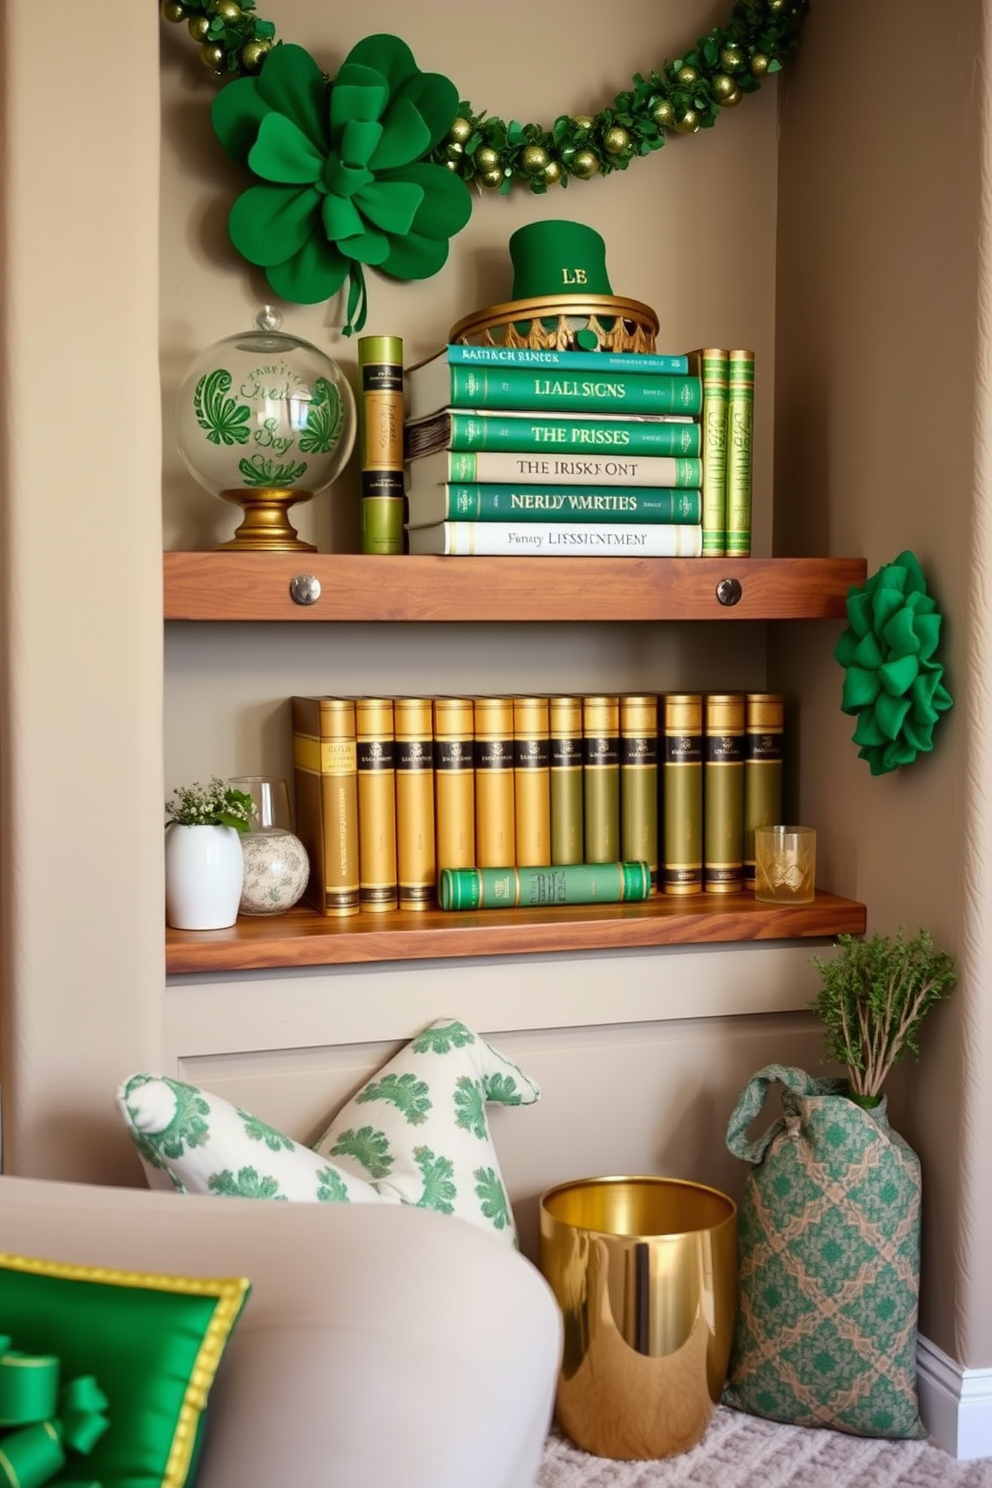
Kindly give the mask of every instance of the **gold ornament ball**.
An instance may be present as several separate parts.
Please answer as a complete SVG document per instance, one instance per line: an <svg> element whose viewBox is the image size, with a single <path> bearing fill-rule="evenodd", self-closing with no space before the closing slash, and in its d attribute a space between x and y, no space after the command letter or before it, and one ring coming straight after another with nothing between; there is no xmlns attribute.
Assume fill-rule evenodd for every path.
<svg viewBox="0 0 992 1488"><path fill-rule="evenodd" d="M452 141L464 145L468 140L472 133L472 125L470 121L461 117L457 117L453 123L449 131L449 136Z"/></svg>
<svg viewBox="0 0 992 1488"><path fill-rule="evenodd" d="M697 69L688 65L684 65L678 69L675 75L678 82L682 85L688 87L695 83L698 79L699 75Z"/></svg>
<svg viewBox="0 0 992 1488"><path fill-rule="evenodd" d="M721 50L719 58L720 65L726 73L733 73L738 71L745 65L745 57L738 47L726 47Z"/></svg>
<svg viewBox="0 0 992 1488"><path fill-rule="evenodd" d="M464 151L464 146L460 143L456 141L447 144L445 153L449 161L457 161L459 157L463 155Z"/></svg>
<svg viewBox="0 0 992 1488"><path fill-rule="evenodd" d="M177 0L160 0L160 14L166 21L177 23L186 18L186 12L184 6Z"/></svg>
<svg viewBox="0 0 992 1488"><path fill-rule="evenodd" d="M744 94L740 89L735 87L727 96L720 99L721 106L725 108L735 107L742 101Z"/></svg>
<svg viewBox="0 0 992 1488"><path fill-rule="evenodd" d="M674 124L676 117L676 112L673 104L667 99L657 103L652 112L652 118L659 127L666 128L671 128Z"/></svg>
<svg viewBox="0 0 992 1488"><path fill-rule="evenodd" d="M213 10L215 15L228 24L233 24L239 20L243 14L241 6L234 0L214 0Z"/></svg>
<svg viewBox="0 0 992 1488"><path fill-rule="evenodd" d="M574 175L581 179L588 179L596 173L599 167L598 161L594 153L590 151L580 151L575 154L571 168Z"/></svg>
<svg viewBox="0 0 992 1488"><path fill-rule="evenodd" d="M503 179L503 173L501 169L496 168L484 172L479 178L483 186L488 189L498 188L501 184Z"/></svg>
<svg viewBox="0 0 992 1488"><path fill-rule="evenodd" d="M722 104L736 90L736 86L732 78L728 74L716 73L711 80L711 88L714 98Z"/></svg>
<svg viewBox="0 0 992 1488"><path fill-rule="evenodd" d="M573 121L577 128L584 131L589 130L593 125L593 117L584 114L573 116Z"/></svg>
<svg viewBox="0 0 992 1488"><path fill-rule="evenodd" d="M474 156L476 167L483 173L491 172L499 167L500 160L498 152L490 147L481 147Z"/></svg>
<svg viewBox="0 0 992 1488"><path fill-rule="evenodd" d="M542 146L530 145L525 148L522 157L522 164L525 172L532 175L538 175L543 173L549 162L549 158L547 152Z"/></svg>
<svg viewBox="0 0 992 1488"><path fill-rule="evenodd" d="M270 49L269 42L254 40L245 44L241 53L242 64L246 70L252 72L257 71Z"/></svg>
<svg viewBox="0 0 992 1488"><path fill-rule="evenodd" d="M614 126L606 130L603 136L603 146L607 153L614 155L621 155L630 147L630 138L627 130L619 126Z"/></svg>
<svg viewBox="0 0 992 1488"><path fill-rule="evenodd" d="M192 39L197 42L203 42L209 34L210 24L209 18L205 16L191 16L188 22L188 30Z"/></svg>
<svg viewBox="0 0 992 1488"><path fill-rule="evenodd" d="M758 77L762 76L767 73L769 63L769 59L767 55L760 53L756 53L751 57L750 64L750 70L753 76Z"/></svg>
<svg viewBox="0 0 992 1488"><path fill-rule="evenodd" d="M549 160L545 168L543 173L545 181L550 185L557 184L561 179L562 172L559 162L555 160Z"/></svg>
<svg viewBox="0 0 992 1488"><path fill-rule="evenodd" d="M774 15L780 15L786 10L787 0L768 0L768 8L770 13Z"/></svg>
<svg viewBox="0 0 992 1488"><path fill-rule="evenodd" d="M214 43L201 46L200 51L200 60L205 67L216 73L222 72L224 68L225 54L223 47Z"/></svg>
<svg viewBox="0 0 992 1488"><path fill-rule="evenodd" d="M675 128L679 133L686 134L694 132L700 127L699 120L699 113L694 109L687 109L683 114L676 124Z"/></svg>

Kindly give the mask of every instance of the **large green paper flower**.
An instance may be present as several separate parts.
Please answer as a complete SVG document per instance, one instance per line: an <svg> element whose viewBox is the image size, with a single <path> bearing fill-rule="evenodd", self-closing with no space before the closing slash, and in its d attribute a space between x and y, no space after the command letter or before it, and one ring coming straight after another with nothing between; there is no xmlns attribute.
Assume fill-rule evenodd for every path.
<svg viewBox="0 0 992 1488"><path fill-rule="evenodd" d="M363 264L401 280L429 278L446 263L450 238L470 219L472 198L457 175L423 158L445 137L458 111L457 89L445 76L420 72L408 46L396 36L383 34L365 37L352 49L332 83L304 48L287 44L273 48L257 76L237 79L221 90L212 106L212 125L224 149L265 183L249 187L234 203L229 219L230 240L247 261L264 268L271 288L284 299L313 304L331 297L349 280L347 335L364 326L367 308Z"/></svg>
<svg viewBox="0 0 992 1488"><path fill-rule="evenodd" d="M845 669L841 711L859 716L852 741L859 745L859 757L867 759L873 776L913 762L919 753L932 751L934 727L941 714L952 706L952 699L942 684L943 667L936 659L941 622L935 601L929 594L920 564L912 553L906 550L892 563L881 568L863 587L850 589L846 604L849 623L834 651L835 658Z"/></svg>

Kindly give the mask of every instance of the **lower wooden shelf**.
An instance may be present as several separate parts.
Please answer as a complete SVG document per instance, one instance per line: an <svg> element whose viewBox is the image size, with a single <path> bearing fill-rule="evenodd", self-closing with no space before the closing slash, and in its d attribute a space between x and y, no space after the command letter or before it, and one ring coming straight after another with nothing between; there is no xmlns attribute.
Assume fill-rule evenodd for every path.
<svg viewBox="0 0 992 1488"><path fill-rule="evenodd" d="M797 907L782 907L756 902L751 892L725 897L702 895L682 899L660 896L645 903L448 913L439 910L356 915L334 920L300 907L276 917L242 917L230 928L212 931L166 930L166 969L169 974L226 972L273 968L620 949L624 948L832 937L840 933L864 934L867 921L865 905L818 890L814 904Z"/></svg>

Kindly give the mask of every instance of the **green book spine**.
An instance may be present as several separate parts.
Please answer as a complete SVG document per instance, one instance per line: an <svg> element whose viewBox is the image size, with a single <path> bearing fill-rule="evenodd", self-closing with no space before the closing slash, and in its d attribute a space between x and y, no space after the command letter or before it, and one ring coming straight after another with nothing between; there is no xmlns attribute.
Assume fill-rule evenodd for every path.
<svg viewBox="0 0 992 1488"><path fill-rule="evenodd" d="M548 865L503 869L441 870L439 888L441 909L450 910L531 907L560 904L610 903L640 901L649 897L650 877L647 863L618 861L604 864Z"/></svg>
<svg viewBox="0 0 992 1488"><path fill-rule="evenodd" d="M743 890L744 790L744 737L745 703L743 694L707 694L704 700L704 745L703 802L704 841L703 884L705 892L715 894L736 894Z"/></svg>
<svg viewBox="0 0 992 1488"><path fill-rule="evenodd" d="M677 896L687 896L702 892L703 847L702 830L703 739L702 734L702 694L664 694L663 703L663 841L662 886L665 893Z"/></svg>
<svg viewBox="0 0 992 1488"><path fill-rule="evenodd" d="M445 410L418 422L408 422L405 431L406 456L412 460L436 451L610 456L701 457L700 421L690 415L649 417L633 420L573 413L569 418L542 417L511 412L489 412L482 410Z"/></svg>
<svg viewBox="0 0 992 1488"><path fill-rule="evenodd" d="M357 748L360 904L362 911L378 912L396 909L398 904L393 702L391 698L360 697L355 702Z"/></svg>
<svg viewBox="0 0 992 1488"><path fill-rule="evenodd" d="M393 336L365 336L358 339L359 396L357 401L362 500L362 552L370 554L402 554L404 550L405 503L403 457L404 394L403 389L403 344L401 338Z"/></svg>
<svg viewBox="0 0 992 1488"><path fill-rule="evenodd" d="M690 370L687 355L671 353L591 351L450 343L431 361L446 359L450 364L491 364L531 368L554 368L564 371L625 371L641 373L687 374Z"/></svg>
<svg viewBox="0 0 992 1488"><path fill-rule="evenodd" d="M424 417L445 408L562 412L590 410L626 415L675 413L693 415L701 412L701 378L693 375L583 372L569 373L559 369L453 365L440 362L409 371L406 381L410 419Z"/></svg>
<svg viewBox="0 0 992 1488"><path fill-rule="evenodd" d="M745 701L744 767L744 885L753 889L755 874L754 834L756 827L783 824L783 757L784 701L780 694L748 693Z"/></svg>
<svg viewBox="0 0 992 1488"><path fill-rule="evenodd" d="M583 809L583 743L582 700L581 696L553 696L549 701L551 824L551 861L554 866L582 863L584 850Z"/></svg>
<svg viewBox="0 0 992 1488"><path fill-rule="evenodd" d="M550 777L549 704L547 697L514 697L513 703L515 820L516 826L516 864L521 867L546 864L551 861L551 810Z"/></svg>
<svg viewBox="0 0 992 1488"><path fill-rule="evenodd" d="M482 868L515 866L516 860L513 701L505 697L479 697L474 700L475 748L476 866Z"/></svg>
<svg viewBox="0 0 992 1488"><path fill-rule="evenodd" d="M750 556L751 547L753 444L754 352L748 350L731 350L729 354L728 410L727 517L727 554L735 556Z"/></svg>
<svg viewBox="0 0 992 1488"><path fill-rule="evenodd" d="M647 861L649 868L652 895L658 891L658 700L656 695L631 695L620 697L620 772L621 856L622 860Z"/></svg>
<svg viewBox="0 0 992 1488"><path fill-rule="evenodd" d="M602 521L659 524L699 524L704 516L700 490L604 487L480 484L449 484L410 493L409 526L414 527L449 520L492 521L556 521L593 522Z"/></svg>
<svg viewBox="0 0 992 1488"><path fill-rule="evenodd" d="M619 696L600 695L583 697L583 760L584 858L586 863L605 863L620 860L620 785Z"/></svg>
<svg viewBox="0 0 992 1488"><path fill-rule="evenodd" d="M700 557L702 544L701 524L588 522L455 522L440 522L424 527L410 527L407 536L410 555L433 554L460 556L574 557L578 556L637 557Z"/></svg>
<svg viewBox="0 0 992 1488"><path fill-rule="evenodd" d="M692 363L701 376L703 395L701 419L702 441L702 512L704 556L719 556L726 552L726 515L728 436L728 374L729 354L726 349L706 348L692 354Z"/></svg>

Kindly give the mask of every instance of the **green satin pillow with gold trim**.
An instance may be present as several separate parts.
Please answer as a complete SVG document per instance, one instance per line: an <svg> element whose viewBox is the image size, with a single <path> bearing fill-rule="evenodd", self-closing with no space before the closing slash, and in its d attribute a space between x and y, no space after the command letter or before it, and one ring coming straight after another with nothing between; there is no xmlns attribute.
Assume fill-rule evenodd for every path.
<svg viewBox="0 0 992 1488"><path fill-rule="evenodd" d="M105 1398L102 1412L107 1424L84 1456L67 1450L63 1465L45 1483L98 1485L102 1488L183 1488L193 1482L207 1398L225 1348L251 1288L245 1278L207 1279L131 1272L43 1260L0 1252L0 1330L17 1356L55 1356L63 1388L80 1379L95 1381L96 1391ZM0 1486L19 1481L4 1470L5 1442L13 1453L15 1429L0 1421Z"/></svg>

